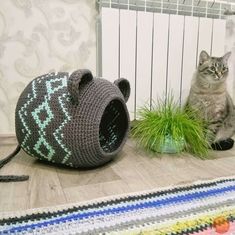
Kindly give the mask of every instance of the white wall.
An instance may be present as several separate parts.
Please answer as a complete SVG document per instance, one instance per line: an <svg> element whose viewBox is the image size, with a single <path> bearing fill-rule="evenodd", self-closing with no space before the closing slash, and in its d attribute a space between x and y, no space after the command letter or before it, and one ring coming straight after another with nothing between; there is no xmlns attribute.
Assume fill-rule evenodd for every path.
<svg viewBox="0 0 235 235"><path fill-rule="evenodd" d="M232 82L229 84L229 88L233 90L233 100L235 103L235 84L234 80L235 76L235 15L230 15L232 16L227 16L226 27L226 39L225 48L226 52L229 51L233 52L232 53L231 57L229 60L229 78Z"/></svg>
<svg viewBox="0 0 235 235"><path fill-rule="evenodd" d="M17 100L21 92L28 83L35 77L39 75L53 70L60 71L72 71L78 68L88 68L92 70L95 75L96 72L96 32L95 25L97 12L95 6L95 0L86 0L81 1L75 0L50 0L46 1L38 0L24 0L26 1L17 0L13 1L9 0L1 0L0 3L0 134L14 133L14 112Z"/></svg>

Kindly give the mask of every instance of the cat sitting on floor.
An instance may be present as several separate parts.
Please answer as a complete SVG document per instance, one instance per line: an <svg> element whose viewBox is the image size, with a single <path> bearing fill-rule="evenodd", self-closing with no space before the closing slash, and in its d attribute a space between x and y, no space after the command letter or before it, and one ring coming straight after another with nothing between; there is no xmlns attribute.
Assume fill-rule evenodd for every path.
<svg viewBox="0 0 235 235"><path fill-rule="evenodd" d="M232 148L234 143L233 139L231 139L235 132L235 108L232 100L227 90L226 85L226 81L228 74L228 67L227 62L231 54L231 52L226 53L223 57L212 57L208 55L205 51L200 52L199 64L197 70L192 81L190 92L188 98L186 105L198 111L199 115L208 123L208 129L211 134L212 132L211 147L215 150L226 150Z"/></svg>

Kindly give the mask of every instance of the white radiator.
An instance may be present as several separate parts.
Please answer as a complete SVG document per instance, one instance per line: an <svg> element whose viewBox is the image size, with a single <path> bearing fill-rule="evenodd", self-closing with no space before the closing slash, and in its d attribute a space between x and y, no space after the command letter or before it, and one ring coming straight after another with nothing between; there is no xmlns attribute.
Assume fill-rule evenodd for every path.
<svg viewBox="0 0 235 235"><path fill-rule="evenodd" d="M198 62L198 57L201 50L205 50L210 54L214 56L223 56L225 45L225 20L218 18L197 17L193 16L173 14L167 14L155 12L151 12L136 10L124 9L108 7L102 7L101 10L101 55L102 59L100 75L105 78L113 81L119 77L125 77L130 81L131 87L131 95L128 103L131 119L135 118L139 107L146 105L152 106L152 101L167 94L167 92L172 91L176 99L183 103L188 94L192 77ZM230 77L228 83L229 90L232 94L233 81Z"/></svg>

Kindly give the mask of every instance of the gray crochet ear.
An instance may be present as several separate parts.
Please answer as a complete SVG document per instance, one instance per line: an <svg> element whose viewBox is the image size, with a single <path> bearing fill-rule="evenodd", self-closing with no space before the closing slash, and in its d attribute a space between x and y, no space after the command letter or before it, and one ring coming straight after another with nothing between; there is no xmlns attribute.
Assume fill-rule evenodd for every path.
<svg viewBox="0 0 235 235"><path fill-rule="evenodd" d="M120 78L116 80L115 79L114 83L120 90L124 97L126 103L128 101L130 94L130 85L128 80L124 78Z"/></svg>
<svg viewBox="0 0 235 235"><path fill-rule="evenodd" d="M68 87L68 91L70 94L74 103L78 103L79 92L79 88L80 86L85 84L89 82L93 79L93 76L90 70L86 69L82 69L75 71L69 76L67 84Z"/></svg>

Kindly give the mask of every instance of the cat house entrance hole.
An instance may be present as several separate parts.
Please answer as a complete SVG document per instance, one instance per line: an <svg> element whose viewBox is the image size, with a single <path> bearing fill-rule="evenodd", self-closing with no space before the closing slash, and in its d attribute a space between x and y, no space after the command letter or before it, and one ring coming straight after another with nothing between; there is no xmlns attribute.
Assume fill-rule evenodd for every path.
<svg viewBox="0 0 235 235"><path fill-rule="evenodd" d="M99 139L100 145L103 151L107 153L111 153L115 151L121 145L128 130L128 118L127 113L121 101L116 99L117 100L112 100L107 106L102 116L99 128Z"/></svg>

